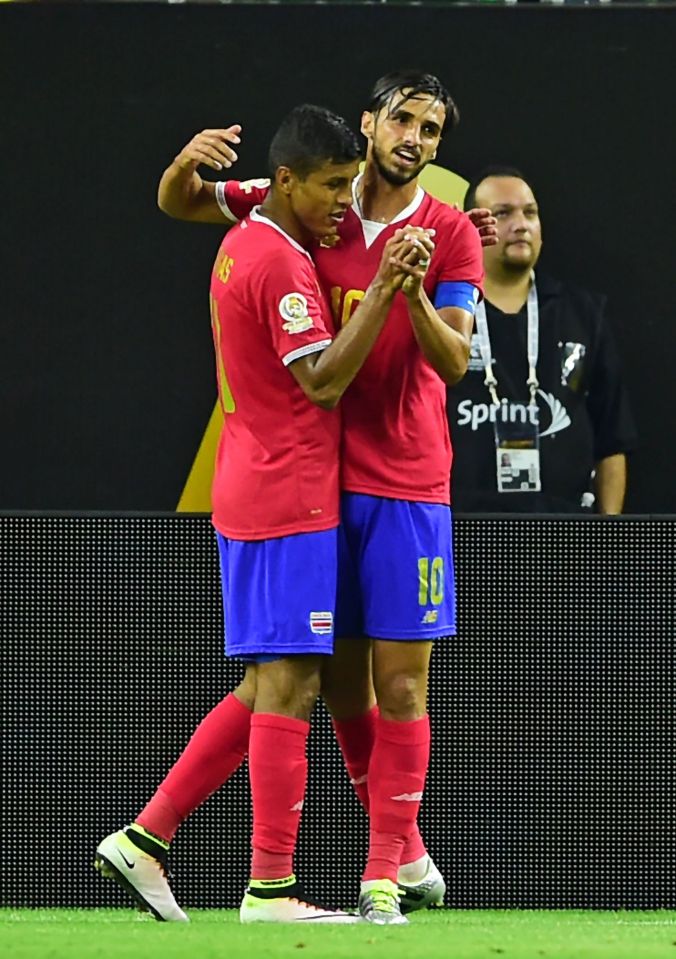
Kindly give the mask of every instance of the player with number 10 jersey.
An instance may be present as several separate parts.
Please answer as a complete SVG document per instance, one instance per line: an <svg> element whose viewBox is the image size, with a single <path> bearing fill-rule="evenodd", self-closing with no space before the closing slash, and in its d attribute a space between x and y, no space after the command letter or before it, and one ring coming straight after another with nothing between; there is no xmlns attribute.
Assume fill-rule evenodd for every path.
<svg viewBox="0 0 676 959"><path fill-rule="evenodd" d="M364 635L392 639L452 635L456 629L451 547L451 527L446 514L428 506L449 504L452 455L445 413L445 384L419 348L403 294L396 295L386 325L367 360L342 399L343 434L341 472L344 495L342 506L343 532L351 546L342 556L336 635ZM424 284L428 297L437 304L449 296L473 312L483 275L481 244L476 230L466 215L431 197L418 185L413 201L388 224L375 223L364 219L357 201L361 177L354 184L355 201L339 229L340 242L333 248L317 247L313 253L318 275L338 327L347 323L376 272L385 244L397 228L408 225L434 230L436 247ZM266 181L218 183L216 194L223 213L230 220L244 219L267 194ZM364 510L380 517L375 538L373 523L364 537ZM380 571L377 579L363 568L370 555ZM427 590L419 582L427 560ZM401 548L407 542L411 548L408 558Z"/></svg>

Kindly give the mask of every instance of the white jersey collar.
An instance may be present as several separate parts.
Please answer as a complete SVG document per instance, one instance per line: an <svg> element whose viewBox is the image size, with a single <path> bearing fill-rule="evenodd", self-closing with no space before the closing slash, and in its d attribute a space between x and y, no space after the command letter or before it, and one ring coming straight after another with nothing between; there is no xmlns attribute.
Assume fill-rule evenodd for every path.
<svg viewBox="0 0 676 959"><path fill-rule="evenodd" d="M369 220L363 216L357 198L359 185L363 178L363 173L359 173L353 182L353 200L352 209L362 223L378 223L379 226L384 227L409 218L415 213L421 204L425 195L425 191L419 185L413 199L409 205L392 219L389 223L383 224L376 221Z"/></svg>
<svg viewBox="0 0 676 959"><path fill-rule="evenodd" d="M294 249L308 257L312 263L313 261L309 252L284 230L280 226L260 212L261 206L256 206L251 210L250 219L254 222L261 223L270 227L276 231L286 239L291 244Z"/></svg>

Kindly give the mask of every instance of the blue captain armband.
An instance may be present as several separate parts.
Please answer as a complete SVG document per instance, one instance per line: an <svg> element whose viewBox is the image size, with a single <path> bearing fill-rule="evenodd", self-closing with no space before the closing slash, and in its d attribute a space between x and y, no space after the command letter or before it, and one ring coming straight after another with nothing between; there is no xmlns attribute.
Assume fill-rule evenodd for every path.
<svg viewBox="0 0 676 959"><path fill-rule="evenodd" d="M445 281L438 284L435 291L434 304L436 309L447 307L459 307L474 315L480 295L479 289L471 283L465 282L453 282Z"/></svg>

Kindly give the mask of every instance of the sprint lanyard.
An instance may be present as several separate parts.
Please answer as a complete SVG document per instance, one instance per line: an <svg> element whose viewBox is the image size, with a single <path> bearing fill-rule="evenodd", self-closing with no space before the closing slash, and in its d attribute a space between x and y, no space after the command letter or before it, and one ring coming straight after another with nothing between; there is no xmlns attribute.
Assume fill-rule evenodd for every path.
<svg viewBox="0 0 676 959"><path fill-rule="evenodd" d="M539 348L539 315L537 295L534 276L533 275L527 299L527 350L528 372L527 384L530 392L530 398L529 405L536 406L535 398L539 385L536 372ZM485 378L484 382L490 393L493 404L498 407L500 403L497 392L498 383L493 371L493 360L484 301L477 303L475 317L480 350L485 372Z"/></svg>
<svg viewBox="0 0 676 959"><path fill-rule="evenodd" d="M501 405L497 391L498 383L493 370L493 359L484 302L477 303L476 314L476 325L480 351L485 373L485 384L489 391L495 412L493 420L496 449L496 484L499 493L520 492L541 492L538 417L536 397L539 386L536 371L539 348L539 314L535 278L532 274L527 300L527 351L528 371L527 384L530 394L527 419L525 423L514 422L500 415Z"/></svg>

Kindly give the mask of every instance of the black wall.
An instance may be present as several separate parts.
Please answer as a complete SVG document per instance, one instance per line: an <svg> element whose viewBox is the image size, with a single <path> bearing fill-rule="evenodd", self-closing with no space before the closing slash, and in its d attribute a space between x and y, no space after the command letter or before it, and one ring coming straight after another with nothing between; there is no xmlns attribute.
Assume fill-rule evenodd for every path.
<svg viewBox="0 0 676 959"><path fill-rule="evenodd" d="M676 908L673 717L675 700L676 526L672 519L472 518L457 520L458 638L435 643L430 682L432 758L420 823L429 849L448 880L448 905L465 908ZM97 841L133 818L154 791L199 720L240 678L240 664L222 658L222 620L216 545L206 517L0 516L0 637L6 693L0 701L3 736L3 788L0 794L0 906L85 906L123 903L119 890L98 880L91 864ZM297 861L298 870L315 894L336 902L354 903L367 846L366 821L351 791L326 714L318 708L310 745L310 780ZM176 896L186 906L236 906L247 880L251 807L245 768L183 825L172 848Z"/></svg>
<svg viewBox="0 0 676 959"><path fill-rule="evenodd" d="M0 264L0 508L174 509L212 408L215 395L206 299L209 272L220 230L172 223L155 208L155 190L161 171L196 130L240 120L246 128L238 174L245 177L264 173L266 144L283 112L301 100L325 103L356 122L373 79L397 65L421 65L444 77L462 109L462 127L444 146L439 161L465 177L487 162L509 162L524 168L534 180L542 208L546 268L562 277L607 293L640 428L641 446L631 467L630 511L675 512L676 448L671 367L676 352L676 324L671 300L676 213L672 176L676 165L676 128L673 121L675 9L468 9L299 6L1 6L0 10L2 253Z"/></svg>

